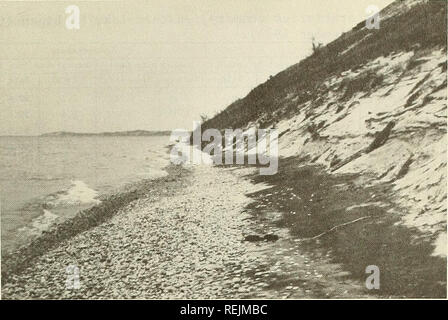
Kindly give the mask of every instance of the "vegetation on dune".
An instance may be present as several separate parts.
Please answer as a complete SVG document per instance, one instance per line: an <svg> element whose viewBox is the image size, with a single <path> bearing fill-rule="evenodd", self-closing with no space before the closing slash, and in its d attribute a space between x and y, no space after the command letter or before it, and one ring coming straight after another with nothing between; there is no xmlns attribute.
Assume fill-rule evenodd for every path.
<svg viewBox="0 0 448 320"><path fill-rule="evenodd" d="M410 51L419 51L436 46L440 46L446 49L447 11L447 1L431 1L427 3L421 3L398 15L382 21L380 29L368 30L363 20L349 32L345 33L329 44L314 51L312 55L278 74L254 89L244 98L236 101L212 118L203 123L202 129L213 128L241 128L261 117L264 119L260 125L267 126L272 124L294 112L299 112L298 107L305 102L317 99L320 91L319 87L326 78L339 75L346 70L355 70L367 62L382 56L387 56L395 52ZM363 91L379 85L382 79L372 74L363 74L369 81L365 79L344 84L347 86L345 99L349 99L354 93Z"/></svg>

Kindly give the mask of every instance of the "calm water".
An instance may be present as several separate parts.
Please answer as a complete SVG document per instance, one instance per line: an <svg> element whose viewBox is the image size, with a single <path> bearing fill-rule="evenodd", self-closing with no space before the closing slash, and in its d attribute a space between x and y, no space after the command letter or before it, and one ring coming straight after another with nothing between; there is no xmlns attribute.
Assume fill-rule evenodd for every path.
<svg viewBox="0 0 448 320"><path fill-rule="evenodd" d="M1 237L2 254L28 241L55 222L71 217L79 210L87 208L101 201L99 196L117 191L126 184L144 179L161 177L167 174L163 169L169 162L169 156L166 152L165 146L169 143L169 137L0 137L0 169Z"/></svg>

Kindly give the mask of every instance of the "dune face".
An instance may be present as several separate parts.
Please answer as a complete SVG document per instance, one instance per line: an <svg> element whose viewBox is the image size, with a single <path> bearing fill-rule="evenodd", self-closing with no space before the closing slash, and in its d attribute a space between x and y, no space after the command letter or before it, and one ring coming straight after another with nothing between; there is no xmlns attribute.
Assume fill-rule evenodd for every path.
<svg viewBox="0 0 448 320"><path fill-rule="evenodd" d="M203 124L203 128L277 128L279 133L279 155L284 157L297 156L304 159L309 163L322 165L334 174L352 173L360 175L359 182L368 185L383 183L391 185L390 198L402 209L402 223L438 238L434 254L446 256L446 136L447 80L446 1L395 1L380 13L381 23L379 29L368 30L363 20L349 32L342 34L338 39L314 52L311 56L278 74L254 89L244 98L237 101L213 118Z"/></svg>
<svg viewBox="0 0 448 320"><path fill-rule="evenodd" d="M58 196L54 202L88 202L96 205L44 231L29 244L2 257L2 299L297 299L446 298L446 259L447 65L447 1L397 0L379 13L379 28L368 28L364 20L326 46L313 44L313 54L269 79L213 117L188 131L172 131L170 164L165 168L168 175L133 183L119 193L101 198L82 181L74 180L72 189ZM268 149L249 143L240 149L232 137L223 150L208 152L207 130L217 143L226 140L225 133L230 128L244 133L257 132L256 138L267 143L266 130L276 129L272 145L269 134L269 156L273 144L276 150L275 172L263 175L259 170L267 163L252 161ZM137 130L122 132L84 133L58 132L43 135L65 142L60 137L85 136L145 136L170 134L163 132ZM186 306L181 315L213 314ZM54 217L46 211L42 223L51 223ZM232 162L244 150L240 163ZM161 157L161 152L153 152L155 158Z"/></svg>

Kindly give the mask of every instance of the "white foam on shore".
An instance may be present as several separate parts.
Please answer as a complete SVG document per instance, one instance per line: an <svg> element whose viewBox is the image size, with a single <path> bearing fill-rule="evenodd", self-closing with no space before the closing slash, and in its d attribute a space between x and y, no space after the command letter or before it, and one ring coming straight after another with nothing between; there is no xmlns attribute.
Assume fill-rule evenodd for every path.
<svg viewBox="0 0 448 320"><path fill-rule="evenodd" d="M18 229L19 232L23 232L27 234L37 235L48 229L59 217L55 214L48 210L44 209L43 214L33 219L30 225L31 226L25 226Z"/></svg>
<svg viewBox="0 0 448 320"><path fill-rule="evenodd" d="M33 220L32 225L32 227L41 231L48 229L49 226L54 223L58 216L50 211L45 209L42 211L44 211L43 215L40 216Z"/></svg>
<svg viewBox="0 0 448 320"><path fill-rule="evenodd" d="M84 182L79 180L74 180L76 181L71 181L72 185L67 191L67 192L62 194L58 196L58 198L52 201L52 205L57 206L61 206L83 204L97 204L101 202L101 201L97 199L98 193L96 190L92 189Z"/></svg>

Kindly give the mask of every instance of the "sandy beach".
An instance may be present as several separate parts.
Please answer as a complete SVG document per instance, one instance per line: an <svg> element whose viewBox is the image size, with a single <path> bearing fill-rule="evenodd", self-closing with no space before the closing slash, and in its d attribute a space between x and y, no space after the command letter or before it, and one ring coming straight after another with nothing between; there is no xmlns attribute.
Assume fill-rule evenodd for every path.
<svg viewBox="0 0 448 320"><path fill-rule="evenodd" d="M103 223L56 244L50 250L35 258L20 272L10 272L2 288L2 299L56 299L75 298L84 299L127 298L148 299L163 298L297 298L330 297L368 297L362 282L350 279L340 264L330 263L330 255L318 249L307 253L300 249L298 240L291 236L287 228L275 226L275 221L281 213L273 213L269 219L254 216L247 208L255 204L254 200L246 195L270 189L266 184L252 184L246 176L254 172L254 168L220 168L208 166L198 166L185 169L176 169L150 192L119 209L115 215ZM79 270L79 289L70 289L66 286L68 266L76 266ZM276 235L278 241L245 241L246 236L255 235Z"/></svg>
<svg viewBox="0 0 448 320"><path fill-rule="evenodd" d="M342 2L296 0L229 3L198 1L98 1L79 5L52 1L2 3L2 86L0 138L1 298L7 300L103 300L298 299L447 299L447 65L447 1L415 0L346 1ZM238 316L261 310L254 304ZM180 315L199 315L182 311Z"/></svg>

